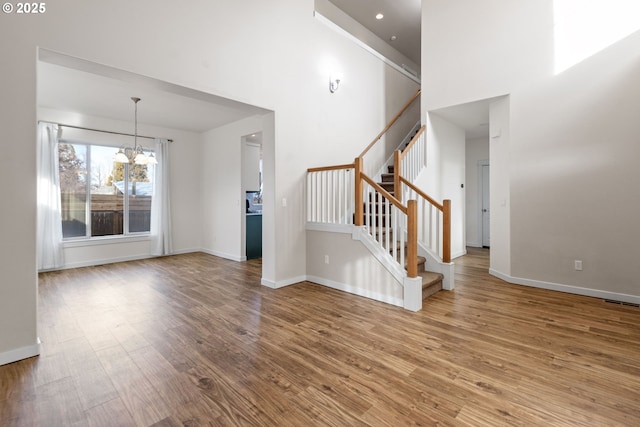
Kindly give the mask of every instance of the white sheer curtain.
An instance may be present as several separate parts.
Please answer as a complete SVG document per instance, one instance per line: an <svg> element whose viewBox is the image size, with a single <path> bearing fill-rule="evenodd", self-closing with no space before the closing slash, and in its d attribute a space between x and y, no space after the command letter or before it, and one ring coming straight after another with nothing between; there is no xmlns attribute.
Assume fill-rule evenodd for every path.
<svg viewBox="0 0 640 427"><path fill-rule="evenodd" d="M61 205L59 183L58 129L58 125L45 123L40 123L38 127L37 160L38 175L37 194L37 266L39 270L52 269L61 267L64 263L62 240Z"/></svg>
<svg viewBox="0 0 640 427"><path fill-rule="evenodd" d="M155 139L155 155L158 163L155 167L152 201L150 230L151 238L151 254L155 256L166 255L172 253L171 224L169 178L169 154L168 156L169 141L165 139Z"/></svg>

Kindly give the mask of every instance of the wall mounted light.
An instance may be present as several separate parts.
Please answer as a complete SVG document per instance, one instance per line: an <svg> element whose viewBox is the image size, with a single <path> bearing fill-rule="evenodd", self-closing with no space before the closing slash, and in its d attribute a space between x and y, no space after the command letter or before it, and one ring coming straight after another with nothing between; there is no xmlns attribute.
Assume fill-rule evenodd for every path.
<svg viewBox="0 0 640 427"><path fill-rule="evenodd" d="M338 89L341 82L343 78L341 73L334 73L330 76L330 80L329 89L331 93L335 93Z"/></svg>

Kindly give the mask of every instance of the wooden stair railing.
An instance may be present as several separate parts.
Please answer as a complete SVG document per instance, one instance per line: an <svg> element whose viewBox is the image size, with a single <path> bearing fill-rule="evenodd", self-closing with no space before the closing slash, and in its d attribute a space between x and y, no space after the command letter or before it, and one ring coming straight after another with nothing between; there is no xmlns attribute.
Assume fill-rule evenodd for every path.
<svg viewBox="0 0 640 427"><path fill-rule="evenodd" d="M385 127L363 151L358 157L363 158L368 151L376 144L405 112L421 94L421 90L418 90L416 93L391 120Z"/></svg>
<svg viewBox="0 0 640 427"><path fill-rule="evenodd" d="M451 201L447 199L443 200L442 204L439 203L425 193L408 180L401 176L399 178L399 182L407 186L417 195L433 206L441 212L443 216L442 233L443 233L442 240L442 262L447 263L451 263ZM399 188L395 193L403 193ZM417 235L417 229L416 231L416 237ZM417 203L414 199L413 201Z"/></svg>
<svg viewBox="0 0 640 427"><path fill-rule="evenodd" d="M354 201L351 197L353 196L353 177L352 172L355 167L355 163L334 166L311 168L307 169L307 221L317 223L349 224L353 224Z"/></svg>
<svg viewBox="0 0 640 427"><path fill-rule="evenodd" d="M426 129L426 125L423 125L415 135L409 143L402 151L398 150L394 151L394 181L394 193L398 199L398 200L402 202L402 193L399 191L401 187L400 184L400 177L403 175L402 170L403 172L402 166L405 159L412 151L414 147L420 139ZM415 179L418 173L415 173L416 176L412 176L408 179L412 181Z"/></svg>
<svg viewBox="0 0 640 427"><path fill-rule="evenodd" d="M386 199L401 212L407 216L407 254L406 263L408 276L414 278L418 276L417 267L417 234L418 230L417 211L417 204L415 200L408 200L406 206L383 188L363 172L364 157L375 144L381 139L420 96L421 92L419 89L396 115L392 118L386 126L351 164L314 168L309 168L306 172L320 174L338 171L354 169L353 185L354 189L354 208L353 223L357 226L364 226L364 204L363 183L365 182ZM325 194L325 187L321 185L318 191L308 180L307 187L309 193L308 210L313 206L311 199L313 193ZM308 220L315 222L327 222L322 217L320 221L314 221L315 216L325 217L323 213L318 214L314 208L314 214L308 214ZM327 211L332 212L336 210L328 206Z"/></svg>
<svg viewBox="0 0 640 427"><path fill-rule="evenodd" d="M360 179L356 178L356 194L359 186L361 195L364 181L375 191L381 195L401 212L407 216L407 232L406 249L407 247L406 262L407 274L409 278L414 278L418 276L417 240L417 204L415 200L408 200L406 207L376 182L364 173L360 173ZM359 216L356 208L356 225L363 225L365 215L363 209L364 204L356 202L358 206L361 205L361 212ZM367 230L373 235L372 230ZM356 199L357 201L363 199Z"/></svg>

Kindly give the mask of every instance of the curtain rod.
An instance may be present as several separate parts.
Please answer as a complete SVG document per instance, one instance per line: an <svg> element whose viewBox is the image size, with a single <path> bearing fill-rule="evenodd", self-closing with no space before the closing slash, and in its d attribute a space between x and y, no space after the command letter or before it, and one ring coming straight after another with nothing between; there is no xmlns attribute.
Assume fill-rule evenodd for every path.
<svg viewBox="0 0 640 427"><path fill-rule="evenodd" d="M113 131L109 131L97 129L78 126L59 123L51 122L43 120L39 120L38 123L45 123L54 124L59 126L83 130L99 132L118 135L135 137L135 135L127 133ZM140 135L136 136L140 138L153 139L159 139L159 138L148 136ZM171 143L173 142L173 139L166 139Z"/></svg>

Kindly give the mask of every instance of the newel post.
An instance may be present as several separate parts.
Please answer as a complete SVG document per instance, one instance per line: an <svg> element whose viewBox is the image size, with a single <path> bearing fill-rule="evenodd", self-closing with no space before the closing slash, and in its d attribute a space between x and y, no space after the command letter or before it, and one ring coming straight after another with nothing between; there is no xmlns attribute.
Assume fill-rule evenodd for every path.
<svg viewBox="0 0 640 427"><path fill-rule="evenodd" d="M361 178L362 171L363 161L362 157L357 157L354 162L355 168L354 172L355 176L354 178L355 182L355 197L354 201L355 205L355 213L354 224L357 226L362 226L364 218L363 205L363 193L362 176Z"/></svg>
<svg viewBox="0 0 640 427"><path fill-rule="evenodd" d="M418 276L417 268L417 239L418 241L417 232L417 204L416 200L407 200L407 215L408 219L407 230L407 267L408 277L413 278Z"/></svg>
<svg viewBox="0 0 640 427"><path fill-rule="evenodd" d="M394 152L394 196L398 201L402 202L402 194L400 181L401 159L401 153L399 149Z"/></svg>
<svg viewBox="0 0 640 427"><path fill-rule="evenodd" d="M444 263L451 263L451 200L443 200L443 251L442 258Z"/></svg>

